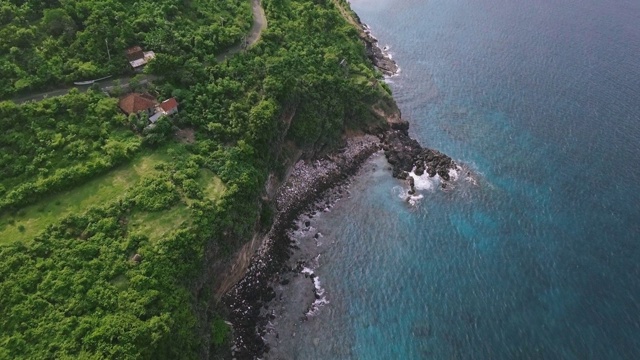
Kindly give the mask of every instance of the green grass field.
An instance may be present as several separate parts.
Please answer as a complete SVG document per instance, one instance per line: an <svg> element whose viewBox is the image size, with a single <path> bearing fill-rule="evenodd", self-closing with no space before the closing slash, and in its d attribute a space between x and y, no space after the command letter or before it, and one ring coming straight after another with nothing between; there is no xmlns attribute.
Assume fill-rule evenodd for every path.
<svg viewBox="0 0 640 360"><path fill-rule="evenodd" d="M226 189L224 184L221 179L216 176L211 170L207 169L201 169L200 174L198 181L199 185L202 187L204 194L208 199L213 200L220 198Z"/></svg>
<svg viewBox="0 0 640 360"><path fill-rule="evenodd" d="M171 146L140 154L129 163L118 167L107 173L75 188L49 196L12 214L3 214L0 218L0 244L18 241L26 241L32 239L48 226L55 223L69 214L83 212L93 206L109 203L125 196L132 186L143 176L153 174L157 165L166 162L170 162L172 158L171 153L184 151L182 147L178 145ZM170 231L177 228L187 220L189 216L186 201L181 201L168 210L157 212L134 212L129 220L129 226L131 231L143 233L152 241L160 239ZM225 191L225 187L221 180L210 170L202 169L198 181L208 199L218 199Z"/></svg>
<svg viewBox="0 0 640 360"><path fill-rule="evenodd" d="M89 207L110 202L122 197L126 193L127 189L145 174L153 172L155 165L171 159L164 150L158 152L142 154L138 156L131 162L115 169L82 185L60 193L51 195L33 204L21 209L14 214L3 214L0 218L0 243L4 243L31 239L48 226L56 222L68 214L86 211Z"/></svg>
<svg viewBox="0 0 640 360"><path fill-rule="evenodd" d="M161 239L173 230L178 228L189 219L189 209L183 201L171 208L163 211L153 212L134 212L129 219L128 227L128 231L147 236L150 242L154 242Z"/></svg>

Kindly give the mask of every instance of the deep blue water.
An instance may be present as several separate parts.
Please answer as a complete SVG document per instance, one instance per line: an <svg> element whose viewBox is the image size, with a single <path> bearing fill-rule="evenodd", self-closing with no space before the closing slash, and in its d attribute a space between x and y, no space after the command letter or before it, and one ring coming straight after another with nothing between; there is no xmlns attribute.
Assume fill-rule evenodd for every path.
<svg viewBox="0 0 640 360"><path fill-rule="evenodd" d="M461 176L452 192L440 191L435 182L416 206L410 206L396 195L403 184L391 178L383 159L377 157L351 186L351 194L313 224L324 234L317 271L330 302L310 320L296 324L296 335L283 340L278 352L282 358L304 359L640 359L640 0L474 0L352 0L352 6L384 45L389 45L403 72L389 80L404 117L411 121L411 134L424 145L441 150L472 169L479 185L475 186Z"/></svg>

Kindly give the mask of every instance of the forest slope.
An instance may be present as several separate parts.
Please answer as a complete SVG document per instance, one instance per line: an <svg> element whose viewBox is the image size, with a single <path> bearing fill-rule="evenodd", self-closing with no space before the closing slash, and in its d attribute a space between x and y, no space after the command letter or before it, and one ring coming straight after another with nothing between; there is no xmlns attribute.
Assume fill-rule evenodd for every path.
<svg viewBox="0 0 640 360"><path fill-rule="evenodd" d="M217 273L206 270L208 264L227 258L257 231L270 225L272 204L265 198L265 182L270 173L283 177L286 152L294 145L310 156L340 146L345 130L375 127L384 122L372 109L373 104L392 103L389 92L368 60L357 30L344 19L331 0L264 0L263 5L269 25L253 48L218 63L212 60L250 28L249 1L139 1L140 6L132 9L123 1L62 1L47 3L36 1L21 2L2 0L0 14L4 39L1 63L2 95L74 80L78 76L92 77L126 68L126 62L115 56L134 43L156 51L157 56L145 71L163 76L152 85L137 88L160 99L177 97L181 111L149 128L141 115L124 116L116 109L117 99L92 90L26 104L0 103L4 133L0 136L2 179L0 190L0 219L18 217L36 203L46 209L56 194L77 189L155 153L165 151L167 160L156 163L152 170L132 179L126 190L54 220L43 229L21 239L3 239L0 252L0 358L130 358L171 359L207 357L228 348L229 330L223 321L226 315L213 300ZM193 138L182 143L173 136L179 130L193 132ZM112 59L108 59L100 34L109 35ZM22 65L16 55L36 59ZM167 225L162 231L154 233L155 224ZM84 65L66 68L76 62Z"/></svg>

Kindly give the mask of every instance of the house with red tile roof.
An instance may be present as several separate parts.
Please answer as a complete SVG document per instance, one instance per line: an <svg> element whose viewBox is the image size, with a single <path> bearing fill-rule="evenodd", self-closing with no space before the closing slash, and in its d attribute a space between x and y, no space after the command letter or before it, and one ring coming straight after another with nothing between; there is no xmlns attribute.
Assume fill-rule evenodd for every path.
<svg viewBox="0 0 640 360"><path fill-rule="evenodd" d="M169 116L178 112L178 103L176 99L172 97L172 98L166 100L159 104L154 97L148 94L132 93L121 98L118 105L121 110L127 115L133 114L137 114L141 112L145 112L151 123L155 123L161 116Z"/></svg>
<svg viewBox="0 0 640 360"><path fill-rule="evenodd" d="M132 93L125 96L120 99L118 105L121 110L127 115L134 114L141 112L147 112L148 115L155 113L155 109L157 105L156 99L152 96L148 94Z"/></svg>
<svg viewBox="0 0 640 360"><path fill-rule="evenodd" d="M162 112L166 115L170 115L176 113L178 110L178 103L176 99L172 97L162 102L159 106L160 107Z"/></svg>
<svg viewBox="0 0 640 360"><path fill-rule="evenodd" d="M178 112L178 103L175 98L171 98L164 101L157 106L155 114L148 119L154 124L160 117L165 116L169 116Z"/></svg>

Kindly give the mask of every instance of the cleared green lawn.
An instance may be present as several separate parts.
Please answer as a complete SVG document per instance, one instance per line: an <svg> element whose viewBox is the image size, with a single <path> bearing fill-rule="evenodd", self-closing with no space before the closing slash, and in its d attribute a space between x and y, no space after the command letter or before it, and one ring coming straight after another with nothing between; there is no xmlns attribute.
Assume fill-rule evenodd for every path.
<svg viewBox="0 0 640 360"><path fill-rule="evenodd" d="M0 244L18 241L26 241L32 239L48 226L55 223L71 213L81 213L95 205L105 204L114 201L125 196L131 187L143 176L153 174L157 165L172 161L172 155L185 150L180 146L173 145L162 149L146 152L137 156L134 160L84 184L64 192L49 196L34 204L21 209L15 214L3 214L0 218ZM163 211L153 212L138 211L133 213L129 220L129 230L136 233L147 235L151 241L156 241L167 235L170 231L179 227L189 218L189 211L185 201L181 201L171 208ZM220 198L225 190L225 185L213 172L207 169L201 169L198 182L207 198L213 200Z"/></svg>
<svg viewBox="0 0 640 360"><path fill-rule="evenodd" d="M137 212L131 215L128 225L129 232L147 236L151 242L158 241L189 219L189 211L185 203L181 202L167 210L155 212Z"/></svg>
<svg viewBox="0 0 640 360"><path fill-rule="evenodd" d="M131 186L144 175L153 172L156 165L171 159L166 150L161 150L151 153L141 154L128 164L119 167L102 176L94 179L84 184L64 192L47 197L36 203L19 210L15 215L5 214L0 217L0 243L6 243L16 241L22 241L31 239L48 226L56 222L68 214L82 212L94 205L107 203L122 197Z"/></svg>
<svg viewBox="0 0 640 360"><path fill-rule="evenodd" d="M211 170L207 169L200 169L200 175L198 179L199 184L203 190L204 194L208 199L213 200L220 198L226 189L224 184L221 179L214 174Z"/></svg>

